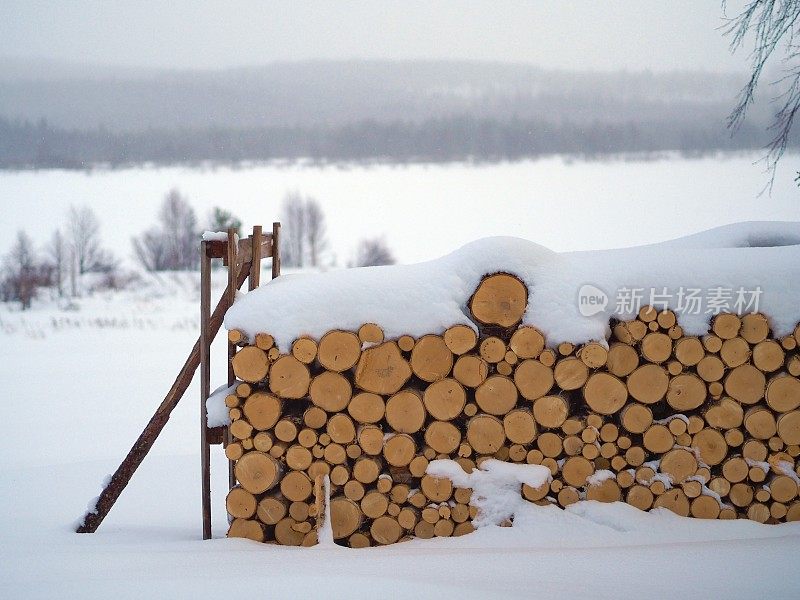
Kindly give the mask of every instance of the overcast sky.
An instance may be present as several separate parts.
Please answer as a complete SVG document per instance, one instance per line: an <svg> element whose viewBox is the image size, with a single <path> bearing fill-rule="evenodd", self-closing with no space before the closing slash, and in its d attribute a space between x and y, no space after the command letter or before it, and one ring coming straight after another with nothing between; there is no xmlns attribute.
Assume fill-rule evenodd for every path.
<svg viewBox="0 0 800 600"><path fill-rule="evenodd" d="M724 23L720 0L603 0L507 2L501 0L445 1L345 1L165 0L68 1L0 0L0 56L60 59L64 61L162 67L205 68L256 65L278 60L374 58L406 59L425 58L495 60L531 63L550 68L655 70L694 69L737 71L745 68L747 58L742 52L732 57L719 27Z"/></svg>

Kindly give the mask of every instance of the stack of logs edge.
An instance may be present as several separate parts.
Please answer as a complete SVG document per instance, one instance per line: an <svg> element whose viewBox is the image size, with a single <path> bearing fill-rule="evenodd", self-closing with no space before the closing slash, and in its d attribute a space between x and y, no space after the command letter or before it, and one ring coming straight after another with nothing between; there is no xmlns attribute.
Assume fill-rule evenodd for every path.
<svg viewBox="0 0 800 600"><path fill-rule="evenodd" d="M226 499L231 521L228 535L294 546L315 544L325 505L321 481L330 476L329 510L335 543L356 548L397 542L412 537L456 536L472 532L477 509L470 503L471 489L454 488L450 481L425 475L428 462L440 458L454 459L468 472L487 458L548 466L553 481L537 489L522 485L519 493L531 503L567 506L579 500L623 501L642 510L663 507L681 515L709 519L747 518L766 524L800 519L797 458L800 453L800 326L789 336L773 339L764 314L717 314L707 336L685 336L673 312L644 307L635 320L612 322L609 344L591 342L577 347L567 342L550 349L540 330L520 324L527 305L527 288L514 276L501 273L484 277L468 304L480 334L464 324L451 327L442 334L386 339L378 324L365 324L356 331L331 330L319 339L297 338L288 354L281 354L268 332L247 340L237 329L229 332L229 341L242 346L231 361L240 383L225 400L230 412L232 441L226 449L238 482Z"/></svg>

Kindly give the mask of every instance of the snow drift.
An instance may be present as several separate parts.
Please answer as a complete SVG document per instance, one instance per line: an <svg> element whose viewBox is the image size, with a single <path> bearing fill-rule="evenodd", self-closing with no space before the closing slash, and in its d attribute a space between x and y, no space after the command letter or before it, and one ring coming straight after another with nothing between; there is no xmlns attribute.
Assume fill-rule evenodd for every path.
<svg viewBox="0 0 800 600"><path fill-rule="evenodd" d="M564 341L579 343L607 338L610 318L630 319L641 305L651 304L675 311L686 334L695 335L707 332L710 319L718 312L748 313L755 309L768 315L775 336L786 335L800 320L800 222L751 222L722 227L665 243L614 250L555 253L531 241L510 237L483 238L439 259L411 265L360 268L316 274L283 276L240 298L225 317L225 328L239 330L251 337L263 330L273 335L281 352L288 351L293 340L303 335L318 338L331 328L354 329L367 322L379 323L388 337L441 333L453 324L473 325L465 306L484 274L499 272L515 274L528 285L529 300L523 323L537 326L546 336L549 347ZM587 289L599 299L591 311L581 310L582 295ZM690 290L699 291L705 303L688 305L685 297ZM639 304L632 302L637 292Z"/></svg>

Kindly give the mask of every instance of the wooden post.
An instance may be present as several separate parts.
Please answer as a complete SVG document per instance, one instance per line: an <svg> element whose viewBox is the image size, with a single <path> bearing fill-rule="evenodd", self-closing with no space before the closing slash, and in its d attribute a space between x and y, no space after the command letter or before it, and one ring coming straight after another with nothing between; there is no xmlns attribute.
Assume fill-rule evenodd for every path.
<svg viewBox="0 0 800 600"><path fill-rule="evenodd" d="M232 287L233 282L237 276L236 270L237 260L237 234L235 228L228 228L228 237L226 255L227 259L228 287L226 290L229 302L229 307L233 305L237 289ZM228 342L227 363L227 381L229 386L234 384L235 376L232 364L232 360L236 353L237 349L236 345ZM233 461L228 461L228 469L229 487L233 487L236 483L235 479L234 466ZM233 441L228 427L226 428L225 442ZM245 269L244 263L242 266L242 273L246 273L250 276L251 269ZM251 261L256 249L251 246Z"/></svg>
<svg viewBox="0 0 800 600"><path fill-rule="evenodd" d="M261 257L261 249L263 236L262 233L262 225L257 225L253 227L253 233L251 237L252 258L251 259L250 274L248 288L251 291L260 286Z"/></svg>
<svg viewBox="0 0 800 600"><path fill-rule="evenodd" d="M235 229L229 227L228 232L227 252L228 284L226 291L229 306L233 305L237 289L233 285L236 277L237 246ZM235 356L236 350L236 345L228 342L228 385L232 385L235 379L231 359ZM249 277L250 269L245 270L243 264L242 271L247 273Z"/></svg>
<svg viewBox="0 0 800 600"><path fill-rule="evenodd" d="M210 463L210 447L207 436L208 432L208 422L206 406L206 400L210 395L210 348L213 337L209 336L210 314L211 270L211 261L207 252L207 242L201 242L201 316L200 351L201 375L200 389L201 403L200 407L201 417L201 472L203 539L210 539L212 534L211 529Z"/></svg>
<svg viewBox="0 0 800 600"><path fill-rule="evenodd" d="M280 229L281 225L280 222L273 222L272 233L272 279L274 279L280 275L281 266L280 249Z"/></svg>

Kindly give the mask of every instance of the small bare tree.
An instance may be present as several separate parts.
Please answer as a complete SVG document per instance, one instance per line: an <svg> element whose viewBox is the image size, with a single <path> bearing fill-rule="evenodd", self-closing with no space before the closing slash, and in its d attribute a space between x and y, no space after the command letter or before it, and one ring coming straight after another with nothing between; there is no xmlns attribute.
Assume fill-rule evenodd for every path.
<svg viewBox="0 0 800 600"><path fill-rule="evenodd" d="M297 192L288 192L284 198L281 210L281 218L283 247L281 256L283 264L288 267L300 268L305 266L306 252L306 215L304 198Z"/></svg>
<svg viewBox="0 0 800 600"><path fill-rule="evenodd" d="M319 202L310 196L305 203L305 213L306 236L308 250L309 266L316 267L320 266L322 255L327 246L325 217Z"/></svg>
<svg viewBox="0 0 800 600"><path fill-rule="evenodd" d="M20 301L22 310L30 308L36 289L40 282L39 267L32 241L25 231L19 230L14 245L4 261L4 286L9 299Z"/></svg>
<svg viewBox="0 0 800 600"><path fill-rule="evenodd" d="M199 264L198 226L194 211L187 201L177 189L171 189L165 198L160 211L160 221L167 239L167 246L173 270L189 270L196 269Z"/></svg>
<svg viewBox="0 0 800 600"><path fill-rule="evenodd" d="M195 212L186 199L175 188L166 195L159 212L159 224L132 240L135 256L143 267L149 271L182 270L193 270L199 266L199 234Z"/></svg>
<svg viewBox="0 0 800 600"><path fill-rule="evenodd" d="M132 241L136 258L145 270L152 272L164 271L170 269L169 253L163 231L156 227L145 232L137 238L133 238Z"/></svg>
<svg viewBox="0 0 800 600"><path fill-rule="evenodd" d="M53 233L50 241L45 250L52 267L52 271L54 280L59 296L64 296L64 288L65 278L68 272L68 252L67 247L60 229L56 229Z"/></svg>
<svg viewBox="0 0 800 600"><path fill-rule="evenodd" d="M282 235L284 244L282 248L282 261L286 266L300 268L306 266L319 267L322 263L324 254L328 246L325 216L319 201L309 196L304 197L299 192L291 192L286 194L282 205L281 212Z"/></svg>
<svg viewBox="0 0 800 600"><path fill-rule="evenodd" d="M68 213L67 226L67 242L72 263L71 268L72 294L77 295L77 276L92 272L109 273L117 268L116 260L110 252L101 248L100 231L99 222L94 212L87 206L78 207L71 206Z"/></svg>
<svg viewBox="0 0 800 600"><path fill-rule="evenodd" d="M364 239L360 242L356 252L356 257L354 265L358 267L388 265L395 264L396 260L383 237L375 237L377 238Z"/></svg>
<svg viewBox="0 0 800 600"><path fill-rule="evenodd" d="M72 255L79 275L91 271L100 251L99 230L99 222L94 212L87 206L77 207L73 205L69 208L67 223L68 238Z"/></svg>
<svg viewBox="0 0 800 600"><path fill-rule="evenodd" d="M794 121L800 107L800 46L794 41L800 32L800 0L749 0L738 14L729 20L724 32L731 37L731 50L736 51L752 39L754 44L751 53L751 72L749 80L740 92L737 103L729 117L729 127L736 129L744 120L748 110L755 98L755 94L766 66L776 52L782 54L782 74L773 84L780 90L774 99L780 105L770 129L774 135L768 146L765 160L772 173L770 184L774 181L775 170L787 147ZM723 0L723 7L727 10L728 0Z"/></svg>

